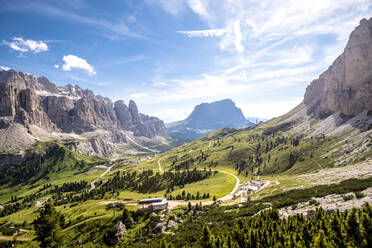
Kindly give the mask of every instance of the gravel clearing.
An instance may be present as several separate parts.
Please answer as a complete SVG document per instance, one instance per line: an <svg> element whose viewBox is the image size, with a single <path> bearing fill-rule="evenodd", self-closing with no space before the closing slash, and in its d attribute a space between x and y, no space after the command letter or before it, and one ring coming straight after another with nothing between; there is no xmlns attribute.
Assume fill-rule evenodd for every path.
<svg viewBox="0 0 372 248"><path fill-rule="evenodd" d="M317 202L317 204L310 204L310 202L305 202L299 203L295 205L279 209L281 216L285 217L292 216L297 214L312 215L317 208L322 208L330 212L338 210L343 211L349 210L355 207L360 208L366 203L372 205L372 188L368 188L362 192L365 197L358 199L356 198L354 193L350 193L342 195L331 194L324 197L318 198L311 198ZM343 197L345 195L352 195L353 199L345 201Z"/></svg>

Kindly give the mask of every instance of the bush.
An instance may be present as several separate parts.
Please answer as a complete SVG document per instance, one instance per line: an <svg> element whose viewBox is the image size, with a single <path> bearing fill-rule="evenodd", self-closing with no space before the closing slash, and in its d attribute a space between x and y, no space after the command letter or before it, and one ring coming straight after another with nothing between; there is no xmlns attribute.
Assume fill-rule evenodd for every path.
<svg viewBox="0 0 372 248"><path fill-rule="evenodd" d="M351 195L344 195L342 196L344 200L344 201L348 201L354 199L354 195L350 194Z"/></svg>
<svg viewBox="0 0 372 248"><path fill-rule="evenodd" d="M360 199L366 196L360 191L357 191L355 192L354 193L357 199Z"/></svg>

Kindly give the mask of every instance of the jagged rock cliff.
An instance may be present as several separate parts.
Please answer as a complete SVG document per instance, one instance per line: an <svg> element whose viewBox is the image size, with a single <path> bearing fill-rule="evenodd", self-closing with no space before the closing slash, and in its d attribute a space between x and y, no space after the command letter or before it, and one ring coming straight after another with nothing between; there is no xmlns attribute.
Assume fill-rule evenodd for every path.
<svg viewBox="0 0 372 248"><path fill-rule="evenodd" d="M107 155L113 153L115 149L115 144L124 144L138 136L145 137L151 139L157 136L168 136L162 120L139 113L135 102L131 100L128 107L121 99L113 104L110 99L94 95L92 91L83 89L75 85L69 85L62 87L57 87L46 78L42 77L37 78L32 75L12 70L0 71L0 152L7 152L24 148L38 140L49 140L54 138L69 139L76 137L86 140L73 148L77 151L87 154L94 154Z"/></svg>
<svg viewBox="0 0 372 248"><path fill-rule="evenodd" d="M342 115L351 117L360 113L364 110L372 110L372 18L368 19L362 19L359 24L351 34L343 53L337 58L331 66L307 87L303 102L308 106L308 113L317 118L324 118L336 112L340 112Z"/></svg>

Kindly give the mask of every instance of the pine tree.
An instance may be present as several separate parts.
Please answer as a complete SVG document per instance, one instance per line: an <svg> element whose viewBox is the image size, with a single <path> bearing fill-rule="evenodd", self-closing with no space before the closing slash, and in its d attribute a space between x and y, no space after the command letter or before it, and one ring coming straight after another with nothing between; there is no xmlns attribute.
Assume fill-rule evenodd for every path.
<svg viewBox="0 0 372 248"><path fill-rule="evenodd" d="M44 207L39 210L39 216L34 220L33 225L35 230L36 236L35 240L40 241L40 247L64 247L66 239L62 229L63 224L62 222L64 218L62 214L57 211L51 203L46 203Z"/></svg>
<svg viewBox="0 0 372 248"><path fill-rule="evenodd" d="M325 234L323 230L321 229L318 234L318 235L315 239L314 244L314 248L330 248L331 246L332 245L327 242Z"/></svg>
<svg viewBox="0 0 372 248"><path fill-rule="evenodd" d="M124 224L128 227L129 227L134 224L134 221L131 215L131 214L128 209L124 207L122 215L122 220Z"/></svg>
<svg viewBox="0 0 372 248"><path fill-rule="evenodd" d="M203 248L210 248L212 247L211 243L213 242L214 238L208 226L204 225L202 239L202 244Z"/></svg>
<svg viewBox="0 0 372 248"><path fill-rule="evenodd" d="M355 245L360 246L362 240L360 226L359 220L359 216L356 209L354 208L348 213L346 221L346 228L348 236L348 237L352 238Z"/></svg>

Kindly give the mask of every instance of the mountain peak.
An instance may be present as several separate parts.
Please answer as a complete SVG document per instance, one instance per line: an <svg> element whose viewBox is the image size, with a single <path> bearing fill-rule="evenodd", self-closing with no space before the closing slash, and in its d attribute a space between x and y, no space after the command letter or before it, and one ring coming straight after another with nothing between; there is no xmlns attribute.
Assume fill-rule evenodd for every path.
<svg viewBox="0 0 372 248"><path fill-rule="evenodd" d="M304 102L308 109L308 113L318 118L323 118L337 112L347 116L353 116L358 114L365 110L370 110L372 107L372 72L371 68L372 62L372 17L370 20L362 19L359 24L351 34L349 40L343 53L334 61L332 65L307 87L304 98Z"/></svg>
<svg viewBox="0 0 372 248"><path fill-rule="evenodd" d="M253 125L253 123L245 119L245 118L240 108L238 108L233 100L229 99L225 99L217 101L210 103L202 103L196 106L192 112L185 120L173 123L168 124L168 132L172 135L178 138L185 140L191 140L205 135L212 131L216 130L220 128L228 127L233 128L240 128L248 126Z"/></svg>

